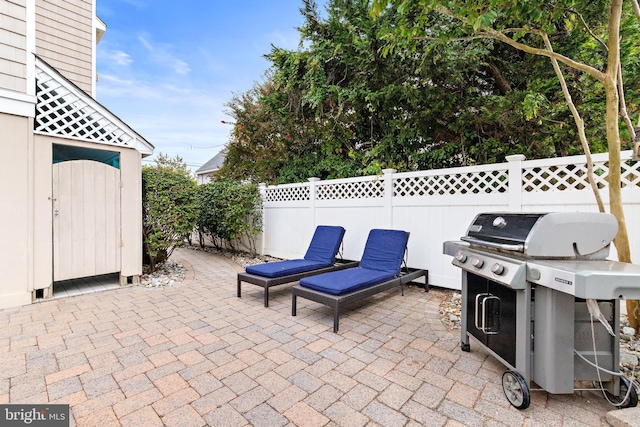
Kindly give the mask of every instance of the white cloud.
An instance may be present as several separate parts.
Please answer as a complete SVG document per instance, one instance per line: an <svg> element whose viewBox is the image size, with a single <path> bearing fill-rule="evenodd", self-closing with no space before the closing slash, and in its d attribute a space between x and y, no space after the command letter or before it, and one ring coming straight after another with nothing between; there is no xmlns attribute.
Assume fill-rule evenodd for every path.
<svg viewBox="0 0 640 427"><path fill-rule="evenodd" d="M150 55L150 59L154 62L168 67L178 74L183 75L188 75L191 69L188 63L178 58L171 53L172 46L168 44L155 44L150 41L148 35L142 33L138 38L141 44L146 48Z"/></svg>
<svg viewBox="0 0 640 427"><path fill-rule="evenodd" d="M185 75L189 73L191 70L188 63L185 62L177 59L173 62L173 67L175 72L179 74Z"/></svg>
<svg viewBox="0 0 640 427"><path fill-rule="evenodd" d="M101 53L102 58L101 59L105 62L109 62L116 65L126 67L130 65L133 61L129 54L120 50L102 50Z"/></svg>
<svg viewBox="0 0 640 427"><path fill-rule="evenodd" d="M161 88L155 86L149 85L144 82L131 79L123 79L110 74L103 73L99 75L99 82L96 89L99 98L116 98L131 99L133 98L149 100L157 100L163 98Z"/></svg>
<svg viewBox="0 0 640 427"><path fill-rule="evenodd" d="M144 9L148 6L148 2L144 0L121 0L122 2L133 6L137 8L138 9Z"/></svg>
<svg viewBox="0 0 640 427"><path fill-rule="evenodd" d="M169 80L149 80L147 75L136 75L124 77L111 74L101 74L97 89L99 100L107 107L143 136L155 146L155 155L161 152L171 156L180 155L194 170L215 155L228 140L230 128L220 123L220 119L228 119L223 112L225 100L220 92L210 87L191 87L188 80L176 78Z"/></svg>

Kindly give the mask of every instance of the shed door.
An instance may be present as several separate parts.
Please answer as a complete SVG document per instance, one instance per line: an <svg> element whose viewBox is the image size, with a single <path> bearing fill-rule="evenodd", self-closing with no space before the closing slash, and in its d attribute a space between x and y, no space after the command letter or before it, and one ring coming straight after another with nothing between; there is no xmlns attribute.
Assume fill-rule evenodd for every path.
<svg viewBox="0 0 640 427"><path fill-rule="evenodd" d="M53 164L53 196L54 200L53 225L53 261L54 281L112 273L121 271L120 248L120 170L107 164L90 160L73 160Z"/></svg>

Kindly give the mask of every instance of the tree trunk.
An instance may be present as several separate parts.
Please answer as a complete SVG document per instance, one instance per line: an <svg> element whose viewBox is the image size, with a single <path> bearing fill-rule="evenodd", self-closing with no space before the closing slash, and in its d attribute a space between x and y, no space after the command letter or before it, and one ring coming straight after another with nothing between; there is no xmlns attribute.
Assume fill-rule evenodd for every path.
<svg viewBox="0 0 640 427"><path fill-rule="evenodd" d="M610 7L608 41L608 59L607 70L603 84L606 92L606 129L609 157L609 173L608 177L610 205L610 211L618 219L619 229L614 242L620 262L631 263L630 247L621 194L621 163L619 129L619 102L617 86L617 77L620 45L619 40L619 34L622 6L622 0L613 0ZM640 321L637 315L638 300L629 300L626 305L630 326L638 332Z"/></svg>

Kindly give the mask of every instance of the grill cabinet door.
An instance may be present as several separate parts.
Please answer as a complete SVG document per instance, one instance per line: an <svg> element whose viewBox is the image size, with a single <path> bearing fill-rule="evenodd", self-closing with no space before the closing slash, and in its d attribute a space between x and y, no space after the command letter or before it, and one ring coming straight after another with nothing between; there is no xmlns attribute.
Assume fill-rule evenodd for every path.
<svg viewBox="0 0 640 427"><path fill-rule="evenodd" d="M467 290L468 294L467 303L467 331L482 343L506 361L510 366L515 366L516 342L516 291L512 289L472 273L467 273Z"/></svg>

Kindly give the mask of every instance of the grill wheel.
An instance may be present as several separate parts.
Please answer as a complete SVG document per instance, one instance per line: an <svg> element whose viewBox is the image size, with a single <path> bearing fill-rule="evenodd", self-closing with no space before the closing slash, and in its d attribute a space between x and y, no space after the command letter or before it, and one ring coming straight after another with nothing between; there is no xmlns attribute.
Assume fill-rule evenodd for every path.
<svg viewBox="0 0 640 427"><path fill-rule="evenodd" d="M628 378L624 377L620 377L620 389L619 396L615 396L607 391L605 389L605 392L610 403L621 408L627 408L636 407L638 403L638 395L636 390L634 386Z"/></svg>
<svg viewBox="0 0 640 427"><path fill-rule="evenodd" d="M502 383L504 394L511 405L518 409L526 409L530 404L530 394L529 389L523 377L516 371L509 370L504 373L502 377Z"/></svg>

